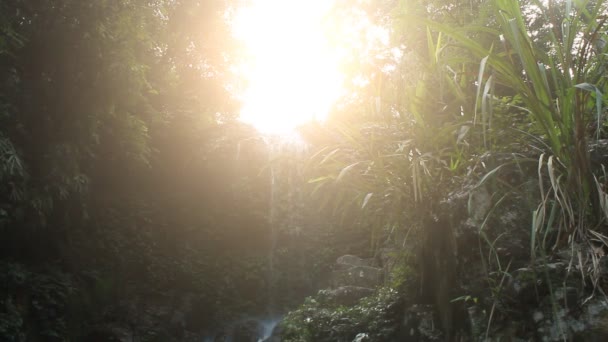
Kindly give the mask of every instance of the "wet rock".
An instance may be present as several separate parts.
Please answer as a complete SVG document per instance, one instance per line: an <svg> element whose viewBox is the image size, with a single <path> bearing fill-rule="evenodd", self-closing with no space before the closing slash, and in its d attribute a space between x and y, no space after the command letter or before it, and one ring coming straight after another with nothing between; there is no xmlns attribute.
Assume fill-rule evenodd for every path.
<svg viewBox="0 0 608 342"><path fill-rule="evenodd" d="M583 335L587 341L608 341L608 301L604 298L598 298L587 305L584 311L583 320L588 324L587 329Z"/></svg>
<svg viewBox="0 0 608 342"><path fill-rule="evenodd" d="M374 291L370 288L354 286L342 286L335 289L325 290L322 291L322 294L326 296L326 300L337 305L343 305L348 306L356 304L360 299L368 296L372 295Z"/></svg>
<svg viewBox="0 0 608 342"><path fill-rule="evenodd" d="M551 312L547 305L544 305L543 311L545 312L542 317L544 318L539 324L537 329L538 335L543 337L542 341L553 341L572 340L574 334L579 334L585 332L585 323L578 319L567 310L563 308L560 308L556 311ZM539 319L541 314L535 313Z"/></svg>
<svg viewBox="0 0 608 342"><path fill-rule="evenodd" d="M570 310L561 307L556 311L557 316L546 312L550 309L545 307L544 319L540 322L538 330L544 341L559 341L563 340L586 341L608 341L608 301L604 298L594 298L585 304L580 313L574 310Z"/></svg>
<svg viewBox="0 0 608 342"><path fill-rule="evenodd" d="M368 266L357 266L344 270L337 270L332 273L332 284L335 289L342 286L352 286L368 288L374 288L382 283L383 275L382 269Z"/></svg>

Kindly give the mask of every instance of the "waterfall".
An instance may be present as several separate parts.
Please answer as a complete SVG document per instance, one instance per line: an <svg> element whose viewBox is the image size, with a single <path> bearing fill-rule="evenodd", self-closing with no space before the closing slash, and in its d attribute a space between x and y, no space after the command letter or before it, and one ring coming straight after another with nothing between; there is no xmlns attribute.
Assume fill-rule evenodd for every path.
<svg viewBox="0 0 608 342"><path fill-rule="evenodd" d="M276 176L276 166L273 159L276 153L274 150L273 145L267 143L269 151L270 173L270 192L269 215L269 225L270 233L269 235L270 241L268 253L268 263L267 286L268 295L267 312L269 316L275 315L277 310L276 305L276 299L274 291L276 286L274 274L275 274L275 262L274 258L275 254L279 231L276 204L278 188Z"/></svg>
<svg viewBox="0 0 608 342"><path fill-rule="evenodd" d="M270 185L269 221L270 240L268 255L268 302L267 313L271 318L281 314L281 309L276 301L277 286L275 254L277 250L277 243L282 230L297 235L300 229L298 217L302 193L298 182L302 175L301 162L304 154L307 150L306 144L298 137L294 136L288 137L271 136L264 139L269 153Z"/></svg>
<svg viewBox="0 0 608 342"><path fill-rule="evenodd" d="M301 184L303 159L307 150L306 145L298 138L292 137L288 138L276 136L265 136L261 138L266 148L268 165L263 174L268 175L268 244L268 251L260 256L266 259L265 275L266 281L266 307L257 313L242 316L225 324L216 331L211 332L202 340L211 342L218 341L229 342L256 339L260 342L269 341L274 341L272 335L273 331L284 315L286 297L293 296L290 287L285 285L293 281L290 274L291 264L286 267L285 259L281 260L278 256L277 251L292 240L291 236L298 236L302 223L302 214L301 210L303 195ZM240 158L245 158L248 150L246 142L259 143L258 136L238 141L235 147L235 166L238 172Z"/></svg>

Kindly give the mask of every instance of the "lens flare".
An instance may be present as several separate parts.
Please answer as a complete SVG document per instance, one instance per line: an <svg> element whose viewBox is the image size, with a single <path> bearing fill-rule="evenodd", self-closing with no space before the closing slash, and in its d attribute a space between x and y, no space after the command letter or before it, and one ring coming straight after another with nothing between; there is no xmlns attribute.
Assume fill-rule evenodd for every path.
<svg viewBox="0 0 608 342"><path fill-rule="evenodd" d="M234 36L243 42L248 62L238 67L248 85L242 97L241 120L251 124L264 133L287 134L299 125L312 120L323 120L333 104L341 94L344 75L340 74L338 53L329 45L326 35L327 23L324 19L332 5L332 1L322 0L296 1L285 0L259 0L237 10L233 22Z"/></svg>

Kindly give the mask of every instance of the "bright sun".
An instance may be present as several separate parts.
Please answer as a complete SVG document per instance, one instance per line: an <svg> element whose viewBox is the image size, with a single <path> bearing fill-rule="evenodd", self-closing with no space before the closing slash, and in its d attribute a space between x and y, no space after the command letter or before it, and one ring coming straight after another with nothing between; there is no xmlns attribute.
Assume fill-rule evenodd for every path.
<svg viewBox="0 0 608 342"><path fill-rule="evenodd" d="M329 45L323 29L323 18L329 10L333 2L328 0L293 1L289 0L253 0L250 6L239 9L234 17L233 28L235 36L244 42L247 51L248 61L245 65L239 66L239 72L247 80L247 87L243 95L243 106L241 112L241 120L251 124L264 133L283 134L290 132L299 125L314 120L324 120L331 106L341 95L343 76L339 71L338 55Z"/></svg>

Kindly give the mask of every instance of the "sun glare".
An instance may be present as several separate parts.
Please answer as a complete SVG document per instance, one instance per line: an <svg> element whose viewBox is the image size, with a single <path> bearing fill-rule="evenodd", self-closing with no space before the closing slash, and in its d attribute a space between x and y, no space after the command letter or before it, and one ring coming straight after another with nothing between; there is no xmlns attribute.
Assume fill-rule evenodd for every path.
<svg viewBox="0 0 608 342"><path fill-rule="evenodd" d="M322 121L326 116L331 106L341 94L343 76L339 71L338 56L329 45L323 29L323 20L333 1L323 0L294 1L288 0L253 0L250 5L239 9L236 13L233 22L234 35L244 43L248 60L246 64L239 66L239 73L245 78L247 86L242 96L243 106L241 112L241 120L251 124L264 133L285 134L290 132L299 125L314 120Z"/></svg>

